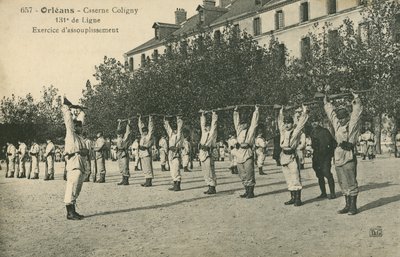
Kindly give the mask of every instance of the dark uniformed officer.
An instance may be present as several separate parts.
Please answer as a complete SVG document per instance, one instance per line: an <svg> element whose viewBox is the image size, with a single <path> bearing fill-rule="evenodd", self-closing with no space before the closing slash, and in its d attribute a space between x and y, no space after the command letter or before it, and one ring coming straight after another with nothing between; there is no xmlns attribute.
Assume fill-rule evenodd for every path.
<svg viewBox="0 0 400 257"><path fill-rule="evenodd" d="M318 198L327 198L325 183L325 178L327 178L330 191L329 199L335 199L335 184L333 176L331 172L331 163L335 148L336 148L336 142L331 134L328 129L321 127L319 121L318 117L314 116L311 120L312 129L311 136L313 152L312 162L312 166L316 174L321 192L321 194Z"/></svg>

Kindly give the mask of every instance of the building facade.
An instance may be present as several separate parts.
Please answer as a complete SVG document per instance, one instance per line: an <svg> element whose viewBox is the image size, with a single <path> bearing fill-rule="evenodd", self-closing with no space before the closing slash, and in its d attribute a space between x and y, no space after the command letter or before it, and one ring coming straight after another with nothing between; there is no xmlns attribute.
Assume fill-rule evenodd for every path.
<svg viewBox="0 0 400 257"><path fill-rule="evenodd" d="M205 30L215 33L222 30L226 25L230 24L251 35L262 46L268 46L272 35L282 44L282 48L287 50L289 56L298 58L305 54L310 47L311 42L308 36L310 32L317 33L318 24L330 23L329 36L333 37L338 34L337 29L346 18L352 20L356 28L362 31L363 25L361 11L364 6L364 0L220 0L218 4L213 0L203 0L202 4L197 7L197 14L187 19L186 10L180 9L175 10L175 24L155 22L153 26L154 32L154 37L148 41L125 53L124 57L132 71L145 65L147 61L154 60L173 46L169 44L168 38L176 36L195 37L201 27Z"/></svg>

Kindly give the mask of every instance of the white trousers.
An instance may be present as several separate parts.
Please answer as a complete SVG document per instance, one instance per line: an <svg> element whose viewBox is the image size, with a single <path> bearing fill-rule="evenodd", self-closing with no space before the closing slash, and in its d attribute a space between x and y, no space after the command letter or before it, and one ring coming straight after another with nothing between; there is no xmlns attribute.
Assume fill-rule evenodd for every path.
<svg viewBox="0 0 400 257"><path fill-rule="evenodd" d="M78 197L81 191L84 179L85 179L85 173L80 170L76 169L68 171L67 172L67 179L65 193L64 202L66 205L75 204Z"/></svg>

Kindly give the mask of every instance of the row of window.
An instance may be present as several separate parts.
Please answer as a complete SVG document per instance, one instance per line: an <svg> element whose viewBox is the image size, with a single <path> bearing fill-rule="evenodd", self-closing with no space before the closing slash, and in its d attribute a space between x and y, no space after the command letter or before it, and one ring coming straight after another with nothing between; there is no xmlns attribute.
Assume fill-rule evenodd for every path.
<svg viewBox="0 0 400 257"><path fill-rule="evenodd" d="M302 2L300 5L300 22L305 22L309 20L309 3L307 2ZM284 14L283 10L277 10L275 14L275 28L276 30L284 28L285 24L284 23ZM261 30L261 19L258 17L253 19L253 28L254 36L260 35L262 33ZM337 9L337 5L336 0L328 0L327 11L328 14L332 14L336 13Z"/></svg>

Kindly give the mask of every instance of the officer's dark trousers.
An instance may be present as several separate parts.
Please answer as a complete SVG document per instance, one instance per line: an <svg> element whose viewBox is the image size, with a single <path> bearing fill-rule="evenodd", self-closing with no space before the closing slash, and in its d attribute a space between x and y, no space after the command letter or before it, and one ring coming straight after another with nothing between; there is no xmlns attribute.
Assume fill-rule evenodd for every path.
<svg viewBox="0 0 400 257"><path fill-rule="evenodd" d="M312 166L315 172L318 179L319 184L321 191L322 194L326 194L325 182L324 178L327 178L329 187L332 194L336 190L334 189L335 185L334 179L332 174L331 171L331 158L313 158L312 162Z"/></svg>

